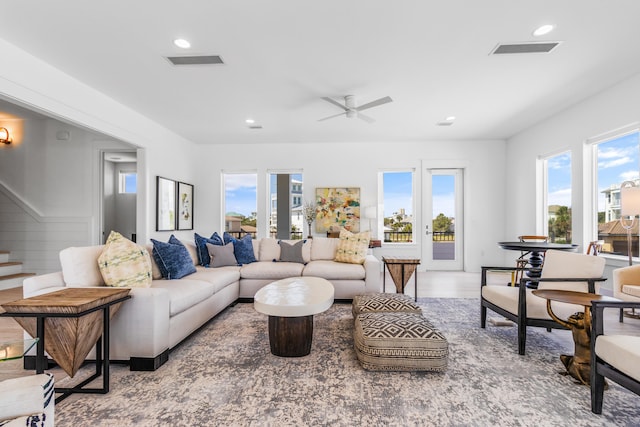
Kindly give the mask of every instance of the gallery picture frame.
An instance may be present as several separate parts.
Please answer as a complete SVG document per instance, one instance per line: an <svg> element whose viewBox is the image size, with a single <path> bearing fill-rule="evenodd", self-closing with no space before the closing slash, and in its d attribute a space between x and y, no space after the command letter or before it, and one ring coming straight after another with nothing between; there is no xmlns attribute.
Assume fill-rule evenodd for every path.
<svg viewBox="0 0 640 427"><path fill-rule="evenodd" d="M176 190L176 181L159 176L156 176L156 231L172 231L176 229L176 205L177 201Z"/></svg>
<svg viewBox="0 0 640 427"><path fill-rule="evenodd" d="M194 221L193 223L194 199L194 186L190 184L182 182L178 182L177 185L176 204L177 208L176 223L176 230L193 230Z"/></svg>

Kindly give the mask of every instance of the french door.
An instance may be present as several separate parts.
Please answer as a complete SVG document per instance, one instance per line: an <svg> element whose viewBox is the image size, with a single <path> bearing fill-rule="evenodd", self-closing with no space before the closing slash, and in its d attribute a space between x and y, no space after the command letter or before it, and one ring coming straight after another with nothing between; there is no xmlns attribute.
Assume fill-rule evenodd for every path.
<svg viewBox="0 0 640 427"><path fill-rule="evenodd" d="M423 193L422 250L422 264L428 270L446 270L459 271L464 269L463 258L464 225L463 216L463 169L450 169L425 167L423 171L423 182L422 189Z"/></svg>

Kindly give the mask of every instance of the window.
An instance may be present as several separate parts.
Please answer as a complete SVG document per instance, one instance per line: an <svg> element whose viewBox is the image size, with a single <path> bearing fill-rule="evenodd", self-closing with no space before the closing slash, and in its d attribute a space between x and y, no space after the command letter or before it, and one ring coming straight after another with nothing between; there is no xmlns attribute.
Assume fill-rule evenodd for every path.
<svg viewBox="0 0 640 427"><path fill-rule="evenodd" d="M630 132L599 141L593 145L596 177L597 219L597 239L604 241L602 252L628 256L627 239L626 230L620 225L620 189L622 184L627 181L632 181L636 185L640 185L639 162L639 131ZM633 230L632 250L633 256L638 256L638 229L636 220Z"/></svg>
<svg viewBox="0 0 640 427"><path fill-rule="evenodd" d="M413 214L413 179L414 171L387 171L379 173L379 178L382 182L383 228L384 226L384 241L388 243L411 243L415 241L414 234L415 226L415 222Z"/></svg>
<svg viewBox="0 0 640 427"><path fill-rule="evenodd" d="M119 194L135 194L137 191L137 176L136 172L131 172L119 171Z"/></svg>
<svg viewBox="0 0 640 427"><path fill-rule="evenodd" d="M564 243L571 243L572 239L572 221L571 198L572 194L571 169L571 152L566 152L543 159L544 169L545 204L544 209L546 231L545 232L551 242Z"/></svg>
<svg viewBox="0 0 640 427"><path fill-rule="evenodd" d="M269 173L269 204L270 208L269 217L270 236L280 239L302 239L305 221L302 213L303 197L303 182L301 173ZM281 202L285 199L285 203ZM285 215L281 215L284 211Z"/></svg>
<svg viewBox="0 0 640 427"><path fill-rule="evenodd" d="M257 173L223 173L224 191L224 230L235 237L239 238L247 234L252 235L255 239L257 231Z"/></svg>

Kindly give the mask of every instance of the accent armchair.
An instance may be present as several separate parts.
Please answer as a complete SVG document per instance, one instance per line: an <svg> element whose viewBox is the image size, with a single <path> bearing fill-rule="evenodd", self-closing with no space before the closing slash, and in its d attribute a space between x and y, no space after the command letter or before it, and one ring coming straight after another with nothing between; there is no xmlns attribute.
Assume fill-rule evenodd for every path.
<svg viewBox="0 0 640 427"><path fill-rule="evenodd" d="M516 323L518 330L518 353L524 356L526 343L526 331L528 326L561 329L567 328L556 322L549 316L546 306L547 300L533 295L531 287L541 289L559 289L595 293L599 292L599 282L606 280L603 276L605 262L605 258L570 252L554 250L547 250L544 265L541 270L526 268L519 268L524 271L540 272L540 277L523 277L517 287L502 285L487 285L487 271L503 270L510 271L514 267L482 267L481 284L481 327L486 328L487 308ZM584 311L584 306L556 302L552 302L553 311L559 318L567 318L575 313Z"/></svg>
<svg viewBox="0 0 640 427"><path fill-rule="evenodd" d="M592 306L591 359L591 400L592 412L598 414L602 413L605 382L606 377L640 396L640 336L618 335L604 335L604 319L603 312L605 308L614 308L622 310L624 308L640 308L640 302L630 302L626 301L616 302L605 302L593 301Z"/></svg>
<svg viewBox="0 0 640 427"><path fill-rule="evenodd" d="M0 426L5 427L23 426L54 427L54 408L55 404L54 393L54 377L50 374L41 374L11 379L0 382Z"/></svg>
<svg viewBox="0 0 640 427"><path fill-rule="evenodd" d="M624 301L636 302L640 302L640 265L634 265L632 266L624 267L613 270L612 276L613 282L613 296ZM623 323L623 317L624 311L621 307L619 321Z"/></svg>

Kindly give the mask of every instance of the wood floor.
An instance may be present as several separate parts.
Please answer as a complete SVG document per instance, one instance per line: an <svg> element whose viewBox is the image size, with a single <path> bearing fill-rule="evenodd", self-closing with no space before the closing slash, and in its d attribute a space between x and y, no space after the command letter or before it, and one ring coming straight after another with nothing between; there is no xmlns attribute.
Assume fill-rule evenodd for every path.
<svg viewBox="0 0 640 427"><path fill-rule="evenodd" d="M443 298L479 298L480 292L480 273L452 272L418 272L418 297ZM605 332L610 333L620 333L632 335L640 335L640 320L628 318L621 325L618 321L617 310L605 310ZM8 342L22 339L23 335L22 329L12 318L0 317L0 342ZM22 360L0 362L0 380L33 374L33 371L25 371L22 367ZM22 287L5 290L0 290L0 303L22 299ZM554 330L550 335L553 339L572 343L570 331ZM385 279L387 292L393 292L396 288L387 272ZM406 285L405 293L414 297L414 281L412 277ZM491 280L508 281L507 277L498 276ZM499 317L495 313L489 312L489 317ZM514 352L516 344L514 341Z"/></svg>

